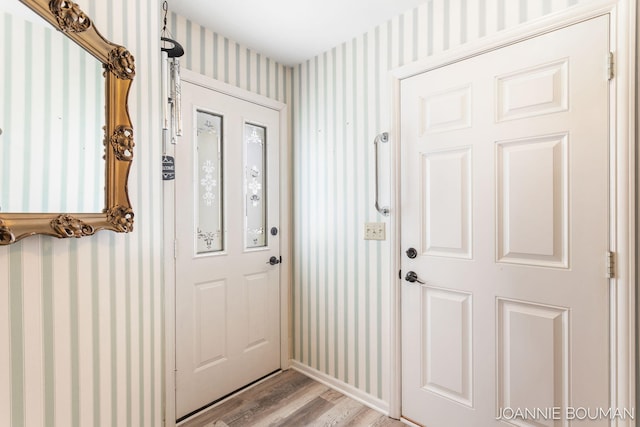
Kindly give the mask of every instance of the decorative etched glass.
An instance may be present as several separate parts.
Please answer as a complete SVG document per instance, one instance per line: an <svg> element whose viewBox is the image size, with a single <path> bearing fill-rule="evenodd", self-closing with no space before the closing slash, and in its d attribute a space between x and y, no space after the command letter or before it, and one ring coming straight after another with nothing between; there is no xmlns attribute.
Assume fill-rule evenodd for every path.
<svg viewBox="0 0 640 427"><path fill-rule="evenodd" d="M196 228L195 232L197 244L197 254L205 254L224 250L223 215L222 164L222 117L203 111L197 110L197 142L194 147L197 170L196 191L197 198L196 205L197 209Z"/></svg>
<svg viewBox="0 0 640 427"><path fill-rule="evenodd" d="M266 235L265 231L266 227L266 166L265 162L266 156L266 128L248 123L245 123L244 135L245 143L245 206L246 218L245 223L246 229L245 236L246 248L250 249L253 248L265 247L267 243Z"/></svg>

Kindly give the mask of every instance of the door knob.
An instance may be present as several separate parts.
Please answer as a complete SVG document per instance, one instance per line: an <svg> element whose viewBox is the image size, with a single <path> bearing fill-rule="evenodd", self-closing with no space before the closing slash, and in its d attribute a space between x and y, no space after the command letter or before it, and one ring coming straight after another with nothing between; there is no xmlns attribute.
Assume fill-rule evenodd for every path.
<svg viewBox="0 0 640 427"><path fill-rule="evenodd" d="M406 255L411 259L415 259L417 256L417 251L416 249L411 247L406 251Z"/></svg>
<svg viewBox="0 0 640 427"><path fill-rule="evenodd" d="M279 258L275 256L271 256L267 264L274 265L276 265L282 262L281 257Z"/></svg>
<svg viewBox="0 0 640 427"><path fill-rule="evenodd" d="M415 283L416 282L420 284L425 284L425 282L424 282L419 279L417 274L413 271L409 271L406 275L405 280L411 283Z"/></svg>

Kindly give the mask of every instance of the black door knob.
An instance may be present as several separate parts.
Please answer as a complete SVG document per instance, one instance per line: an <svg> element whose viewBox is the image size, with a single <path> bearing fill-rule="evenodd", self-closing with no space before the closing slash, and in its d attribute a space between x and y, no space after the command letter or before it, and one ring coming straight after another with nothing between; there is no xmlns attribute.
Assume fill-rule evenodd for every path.
<svg viewBox="0 0 640 427"><path fill-rule="evenodd" d="M417 256L417 251L416 249L411 247L406 251L406 255L411 259L415 259Z"/></svg>
<svg viewBox="0 0 640 427"><path fill-rule="evenodd" d="M416 282L422 284L424 284L424 282L419 279L417 274L413 271L409 271L406 275L405 280L411 283L415 283Z"/></svg>
<svg viewBox="0 0 640 427"><path fill-rule="evenodd" d="M271 256L267 264L274 265L279 264L281 261L282 260L275 256Z"/></svg>

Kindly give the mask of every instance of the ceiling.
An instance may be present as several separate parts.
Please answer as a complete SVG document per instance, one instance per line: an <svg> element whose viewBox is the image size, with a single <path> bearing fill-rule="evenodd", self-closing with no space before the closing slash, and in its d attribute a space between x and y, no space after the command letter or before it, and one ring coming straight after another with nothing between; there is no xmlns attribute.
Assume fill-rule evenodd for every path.
<svg viewBox="0 0 640 427"><path fill-rule="evenodd" d="M426 0L174 0L168 0L169 10L183 16L196 23L262 54L282 64L292 66L300 63L364 33L369 30L403 12L425 2Z"/></svg>

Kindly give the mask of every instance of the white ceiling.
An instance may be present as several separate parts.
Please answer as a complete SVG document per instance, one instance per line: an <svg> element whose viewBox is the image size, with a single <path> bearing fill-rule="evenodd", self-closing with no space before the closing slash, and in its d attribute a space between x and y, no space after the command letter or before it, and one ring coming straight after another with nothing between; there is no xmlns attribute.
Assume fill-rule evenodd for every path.
<svg viewBox="0 0 640 427"><path fill-rule="evenodd" d="M296 65L353 38L358 36L401 13L422 3L427 0L168 0L169 10L235 41L285 65Z"/></svg>

